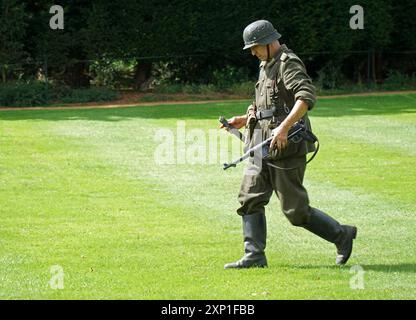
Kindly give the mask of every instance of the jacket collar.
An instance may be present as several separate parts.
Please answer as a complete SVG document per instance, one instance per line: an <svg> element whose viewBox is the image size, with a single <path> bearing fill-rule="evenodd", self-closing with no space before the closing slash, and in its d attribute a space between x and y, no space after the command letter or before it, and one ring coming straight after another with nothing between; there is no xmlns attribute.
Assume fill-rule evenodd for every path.
<svg viewBox="0 0 416 320"><path fill-rule="evenodd" d="M275 56L270 59L266 61L262 61L260 64L260 67L264 67L268 69L274 66L279 60L283 52L288 52L290 51L286 45L284 44L283 43L277 52L276 52Z"/></svg>

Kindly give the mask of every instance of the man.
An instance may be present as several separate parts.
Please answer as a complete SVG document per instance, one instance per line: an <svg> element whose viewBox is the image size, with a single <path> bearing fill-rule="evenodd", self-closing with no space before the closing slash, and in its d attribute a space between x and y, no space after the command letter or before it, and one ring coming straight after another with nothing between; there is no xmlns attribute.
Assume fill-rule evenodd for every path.
<svg viewBox="0 0 416 320"><path fill-rule="evenodd" d="M259 267L267 267L267 260L265 255L266 239L266 229L265 206L269 201L274 190L281 202L281 209L292 225L301 227L334 244L337 250L336 265L344 265L351 255L353 242L356 236L357 228L353 226L341 225L335 220L323 212L310 206L307 192L303 185L303 180L306 167L306 154L316 149L313 143L304 140L298 143L287 140L288 132L294 123L302 119L309 130L311 126L306 112L312 109L316 101L315 90L301 60L285 44L281 45L278 40L281 36L267 20L259 20L248 25L243 32L244 49L250 49L252 54L261 60L259 78L255 88L256 99L255 104L250 106L246 115L233 117L227 122L237 128L246 126L252 138L254 132L260 132L262 140L272 136L270 159L263 162L258 171L246 170L239 193L239 201L241 206L236 212L242 216L245 254L240 260L225 265L224 269Z"/></svg>

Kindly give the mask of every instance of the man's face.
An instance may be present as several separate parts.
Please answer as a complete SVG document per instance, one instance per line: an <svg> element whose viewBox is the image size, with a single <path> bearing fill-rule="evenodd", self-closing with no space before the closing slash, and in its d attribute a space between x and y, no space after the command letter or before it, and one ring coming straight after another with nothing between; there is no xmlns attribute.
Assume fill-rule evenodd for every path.
<svg viewBox="0 0 416 320"><path fill-rule="evenodd" d="M251 50L252 55L254 56L254 55L258 57L258 59L262 61L266 61L268 57L267 50L267 46L265 45L257 45L250 48Z"/></svg>

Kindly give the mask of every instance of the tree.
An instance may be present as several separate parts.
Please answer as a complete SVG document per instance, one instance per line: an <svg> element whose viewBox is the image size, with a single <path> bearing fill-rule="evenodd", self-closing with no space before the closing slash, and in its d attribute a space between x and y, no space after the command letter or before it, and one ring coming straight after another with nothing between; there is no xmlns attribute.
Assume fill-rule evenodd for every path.
<svg viewBox="0 0 416 320"><path fill-rule="evenodd" d="M269 19L282 35L281 42L286 44L304 58L312 75L326 66L337 66L350 76L366 72L367 55L358 56L355 52L371 50L377 56L387 49L407 50L416 49L416 25L412 18L416 12L416 5L406 0L363 0L359 3L364 9L365 22L364 30L350 30L349 25L351 1L345 0L323 0L306 2L302 0L259 0L255 1L221 0L216 1L206 0L193 1L181 0L79 0L69 1L47 0L0 0L0 68L2 82L13 76L12 68L23 67L26 75L34 77L39 70L55 81L77 87L89 85L89 64L91 60L110 64L115 61L136 62L134 72L135 86L139 87L149 76L153 62L163 62L170 67L172 76L184 82L210 82L215 70L225 69L229 66L238 69L246 66L253 77L257 74L258 64L247 51L243 51L242 31L247 24L259 19ZM65 13L65 30L53 30L49 28L50 8L54 4L63 5ZM414 60L409 59L406 71L414 70ZM377 71L381 65L388 65L380 59L373 70ZM32 64L27 64L29 58Z"/></svg>
<svg viewBox="0 0 416 320"><path fill-rule="evenodd" d="M72 87L80 87L89 86L88 65L88 56L85 49L86 41L84 28L85 28L87 18L90 13L90 1L82 0L76 0L69 3L66 1L59 1L43 0L39 1L29 0L27 3L27 15L30 27L27 29L28 36L25 43L26 49L29 52L34 64L56 81L63 83ZM48 13L52 5L61 3L64 9L64 13L65 25L64 30L54 30L50 28L49 21L53 14Z"/></svg>
<svg viewBox="0 0 416 320"><path fill-rule="evenodd" d="M26 55L24 51L23 52L26 25L25 20L25 9L24 4L14 0L2 0L0 3L0 69L2 82L4 83L8 80L8 75L21 64Z"/></svg>

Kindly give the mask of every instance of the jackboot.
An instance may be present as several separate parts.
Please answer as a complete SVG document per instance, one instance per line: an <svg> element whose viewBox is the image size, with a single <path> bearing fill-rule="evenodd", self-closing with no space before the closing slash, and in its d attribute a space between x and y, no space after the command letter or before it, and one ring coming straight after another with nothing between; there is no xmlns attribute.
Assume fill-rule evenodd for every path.
<svg viewBox="0 0 416 320"><path fill-rule="evenodd" d="M255 213L257 214L244 215L242 216L243 224L244 246L245 251L245 255L239 260L235 262L229 263L224 266L225 269L230 269L235 268L239 269L243 268L260 267L267 267L267 260L264 252L266 245L267 230L266 225L266 219L264 213Z"/></svg>
<svg viewBox="0 0 416 320"><path fill-rule="evenodd" d="M351 254L353 245L353 239L356 239L357 229L355 226L341 225L334 219L323 212L315 208L311 208L311 213L309 223L303 227L309 231L330 242L335 244L337 249L336 264L341 265L345 264L348 260Z"/></svg>

